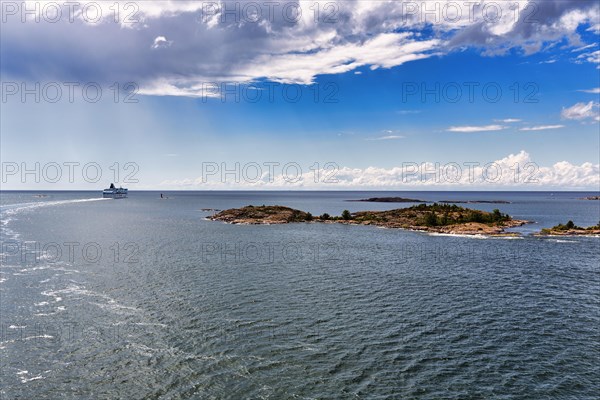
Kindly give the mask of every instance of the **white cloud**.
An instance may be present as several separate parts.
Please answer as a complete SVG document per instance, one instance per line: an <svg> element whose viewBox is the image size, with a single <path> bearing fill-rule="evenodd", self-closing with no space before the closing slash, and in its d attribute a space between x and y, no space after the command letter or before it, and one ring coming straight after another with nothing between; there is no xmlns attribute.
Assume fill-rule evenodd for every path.
<svg viewBox="0 0 600 400"><path fill-rule="evenodd" d="M593 119L600 122L600 104L591 101L587 103L581 102L567 108L562 109L561 116L566 119L582 120L589 119Z"/></svg>
<svg viewBox="0 0 600 400"><path fill-rule="evenodd" d="M155 49L161 48L168 47L172 44L172 41L168 41L165 36L159 36L155 38L153 43L152 48Z"/></svg>
<svg viewBox="0 0 600 400"><path fill-rule="evenodd" d="M598 64L598 68L600 68L600 50L597 51L585 53L580 54L576 59L576 62L579 63L586 62Z"/></svg>
<svg viewBox="0 0 600 400"><path fill-rule="evenodd" d="M578 52L591 48L597 47L597 44L595 43L593 44L591 44L576 48L571 51L572 52Z"/></svg>
<svg viewBox="0 0 600 400"><path fill-rule="evenodd" d="M597 23L591 26L587 29L588 32L592 32L596 34L600 34L600 23Z"/></svg>
<svg viewBox="0 0 600 400"><path fill-rule="evenodd" d="M158 79L140 88L138 92L140 95L157 96L179 96L204 98L213 97L218 97L221 95L210 82L200 82L194 83L187 80L178 80L174 79L170 80L166 79Z"/></svg>
<svg viewBox="0 0 600 400"><path fill-rule="evenodd" d="M332 47L316 52L312 50L307 52L299 53L291 53L259 56L234 72L246 80L252 80L264 78L283 83L291 83L312 84L316 75L329 74L337 74L351 71L359 67L368 65L371 69L388 68L401 65L407 62L430 57L432 53L427 53L432 50L439 44L439 40L414 41L412 33L385 33L374 37L362 43L353 43Z"/></svg>
<svg viewBox="0 0 600 400"><path fill-rule="evenodd" d="M584 90L580 90L578 91L588 93L595 94L600 94L600 87L598 88L596 88Z"/></svg>
<svg viewBox="0 0 600 400"><path fill-rule="evenodd" d="M399 135L386 135L388 136L384 136L373 138L366 139L369 140L373 141L384 140L393 140L402 139L406 137Z"/></svg>
<svg viewBox="0 0 600 400"><path fill-rule="evenodd" d="M421 110L400 110L396 112L399 114L402 115L418 114L421 113Z"/></svg>
<svg viewBox="0 0 600 400"><path fill-rule="evenodd" d="M521 122L521 119L509 118L505 119L500 119L494 120L498 122L508 123L512 123Z"/></svg>
<svg viewBox="0 0 600 400"><path fill-rule="evenodd" d="M539 131L544 130L559 129L564 127L564 125L540 125L542 126L524 127L518 130L523 131Z"/></svg>
<svg viewBox="0 0 600 400"><path fill-rule="evenodd" d="M186 179L163 181L160 186L167 188L208 189L284 189L383 189L394 190L410 188L433 189L442 187L494 189L503 188L507 189L518 188L529 190L538 190L542 188L572 189L597 188L600 183L600 165L587 162L580 165L573 164L567 161L561 161L549 166L541 166L535 163L527 152L522 151L489 163L484 162L473 164L459 162L443 164L432 162L406 162L391 168L372 167L363 168L341 167L331 176L331 170L322 170L320 176L328 176L336 181L331 183L315 182L315 172L307 170L292 183L288 177L278 174L270 177L265 171L260 178L252 182L246 182L242 179L240 183L220 179L218 174L208 180L185 178Z"/></svg>
<svg viewBox="0 0 600 400"><path fill-rule="evenodd" d="M446 130L450 132L469 133L481 132L496 131L506 129L506 127L501 125L486 125L484 126L452 126Z"/></svg>

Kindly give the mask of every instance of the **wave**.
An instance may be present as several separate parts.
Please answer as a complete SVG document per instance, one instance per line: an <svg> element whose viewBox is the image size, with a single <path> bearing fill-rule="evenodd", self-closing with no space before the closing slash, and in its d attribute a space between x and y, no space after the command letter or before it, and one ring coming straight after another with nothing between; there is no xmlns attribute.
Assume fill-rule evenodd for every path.
<svg viewBox="0 0 600 400"><path fill-rule="evenodd" d="M61 205L76 203L91 202L95 201L112 200L108 198L89 198L87 199L78 199L64 200L46 201L36 202L18 203L0 206L0 212L4 214L4 213L8 213L10 215L21 212L27 210L43 207Z"/></svg>
<svg viewBox="0 0 600 400"><path fill-rule="evenodd" d="M29 373L29 371L25 370L19 370L16 374L19 378L23 384L32 381L43 379L45 379L44 376L40 375L34 376L30 378L26 377Z"/></svg>
<svg viewBox="0 0 600 400"><path fill-rule="evenodd" d="M515 236L498 236L494 235L474 234L460 234L450 233L428 232L424 232L430 236L439 236L452 237L473 239L484 240L492 239L495 240L523 240L523 237Z"/></svg>
<svg viewBox="0 0 600 400"><path fill-rule="evenodd" d="M600 235L596 234L576 234L568 235L564 234L566 235L555 235L555 237L557 236L563 239L557 239L553 238L549 239L544 239L548 241L563 242L575 242L577 241L569 240L565 240L564 238L570 239L587 238L600 238Z"/></svg>
<svg viewBox="0 0 600 400"><path fill-rule="evenodd" d="M491 239L491 236L484 235L480 234L456 234L444 233L430 232L426 232L426 235L433 236L458 237L462 238L475 239L483 240L487 239Z"/></svg>
<svg viewBox="0 0 600 400"><path fill-rule="evenodd" d="M40 295L50 297L54 300L53 304L63 301L63 296L71 298L76 298L81 299L83 298L94 299L96 300L88 300L88 303L113 312L121 314L124 313L134 313L139 311L139 309L135 307L119 304L116 300L105 294L86 289L84 285L72 283L66 287L59 289L42 291Z"/></svg>
<svg viewBox="0 0 600 400"><path fill-rule="evenodd" d="M3 237L4 236L11 239L19 239L20 234L8 228L7 225L14 220L16 216L22 213L32 211L44 207L58 206L63 205L81 203L109 200L109 198L89 198L87 199L80 199L64 200L18 203L0 206L0 226Z"/></svg>

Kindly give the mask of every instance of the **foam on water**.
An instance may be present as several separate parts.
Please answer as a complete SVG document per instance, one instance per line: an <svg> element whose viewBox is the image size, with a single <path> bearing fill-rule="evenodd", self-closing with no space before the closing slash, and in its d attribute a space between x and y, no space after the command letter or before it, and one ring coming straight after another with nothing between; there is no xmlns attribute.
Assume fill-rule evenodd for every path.
<svg viewBox="0 0 600 400"><path fill-rule="evenodd" d="M546 241L556 243L567 243L574 244L579 243L579 241L573 240L555 239L546 239Z"/></svg>
<svg viewBox="0 0 600 400"><path fill-rule="evenodd" d="M16 221L23 214L47 207L61 206L110 200L103 198L88 198L86 199L77 199L33 202L19 203L0 206L0 237L2 237L3 243L8 243L19 239L22 235L9 227L12 221ZM40 265L31 266L24 268L18 265L6 265L6 258L12 254L5 252L0 253L0 266L2 270L13 270L12 275L16 277L35 274L49 270L58 271L64 274L70 274L79 273L79 270L71 268L68 263L61 261L53 261L53 256L40 250L33 250L29 253L35 256ZM5 272L0 275L0 285L8 281L7 275ZM48 281L46 278L39 283L44 283ZM6 250L3 244L3 250Z"/></svg>
<svg viewBox="0 0 600 400"><path fill-rule="evenodd" d="M113 200L106 198L90 198L86 199L78 199L62 200L50 201L34 202L20 203L4 205L0 206L0 212L4 213L8 213L8 215L13 215L23 211L43 207L60 205L89 202L98 201Z"/></svg>
<svg viewBox="0 0 600 400"><path fill-rule="evenodd" d="M476 239L482 240L491 239L496 238L494 237L489 235L477 234L474 235L470 234L457 234L447 233L429 232L425 232L426 235L432 236L453 237L461 238Z"/></svg>
<svg viewBox="0 0 600 400"><path fill-rule="evenodd" d="M107 198L89 198L87 199L78 199L66 200L46 201L36 202L18 203L0 206L0 227L3 235L10 239L18 239L21 235L7 227L17 216L23 213L32 211L40 208L72 204L112 200Z"/></svg>
<svg viewBox="0 0 600 400"><path fill-rule="evenodd" d="M23 382L23 384L28 382L37 380L44 379L45 378L41 375L39 375L31 377L30 378L26 376L29 372L25 370L24 370L17 372L17 377L18 375L22 384Z"/></svg>

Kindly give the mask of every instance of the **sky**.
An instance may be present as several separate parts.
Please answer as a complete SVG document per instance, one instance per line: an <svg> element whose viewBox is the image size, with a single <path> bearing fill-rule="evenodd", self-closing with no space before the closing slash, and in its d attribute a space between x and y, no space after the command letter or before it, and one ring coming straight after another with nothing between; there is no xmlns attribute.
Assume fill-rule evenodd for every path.
<svg viewBox="0 0 600 400"><path fill-rule="evenodd" d="M600 190L600 4L595 1L304 1L105 1L90 2L2 1L0 33L0 152L3 190L96 190L113 182L131 189L150 190L272 189L288 190Z"/></svg>

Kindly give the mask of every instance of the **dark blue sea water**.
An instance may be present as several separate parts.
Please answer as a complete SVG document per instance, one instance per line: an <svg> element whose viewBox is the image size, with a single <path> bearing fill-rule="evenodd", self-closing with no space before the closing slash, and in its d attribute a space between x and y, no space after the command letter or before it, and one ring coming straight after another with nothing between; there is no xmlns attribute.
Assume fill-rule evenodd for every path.
<svg viewBox="0 0 600 400"><path fill-rule="evenodd" d="M134 399L250 398L555 399L597 399L600 387L600 237L541 238L529 234L571 219L579 226L595 225L600 218L600 202L579 199L598 193L533 192L173 192L163 201L156 192L131 192L127 200L104 200L95 192L38 192L1 192L2 262L0 272L0 389L1 399L111 398ZM470 204L465 206L487 210L498 208L516 218L536 221L517 229L525 235L517 239L428 235L409 231L331 224L298 224L267 226L239 226L204 220L211 212L202 208L223 209L247 205L280 204L319 214L406 207L412 204L346 202L375 196L398 196L429 200L505 200L511 204Z"/></svg>

